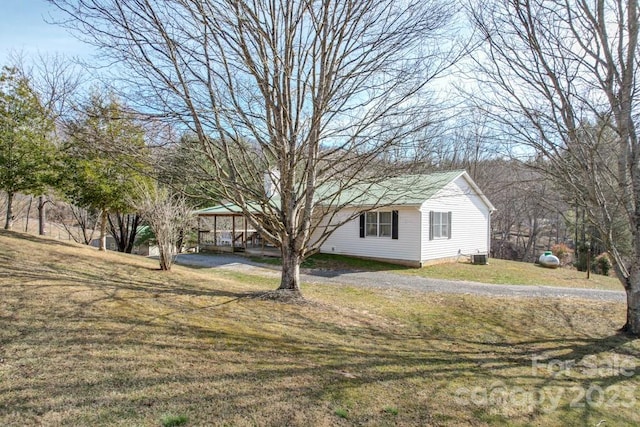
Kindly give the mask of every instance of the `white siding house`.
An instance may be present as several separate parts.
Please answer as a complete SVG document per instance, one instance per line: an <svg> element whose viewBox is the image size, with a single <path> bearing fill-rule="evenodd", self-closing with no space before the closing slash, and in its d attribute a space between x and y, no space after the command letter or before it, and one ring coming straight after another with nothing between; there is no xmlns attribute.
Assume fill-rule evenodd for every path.
<svg viewBox="0 0 640 427"><path fill-rule="evenodd" d="M412 175L396 179L393 198L378 195L374 195L378 208L367 208L366 196L355 207L345 208L335 219L336 223L360 210L366 212L339 227L321 246L320 252L339 254L382 260L415 266L457 259L460 255L487 254L490 248L490 215L495 209L464 170L425 175Z"/></svg>
<svg viewBox="0 0 640 427"><path fill-rule="evenodd" d="M320 243L320 253L341 254L415 266L456 259L461 255L488 254L490 242L490 215L495 209L464 170L422 175L406 175L388 179L383 182L354 187L343 191L328 184L323 188L318 188L316 196L321 199L329 193L333 206L345 206L328 220L326 217L313 225L314 229L311 239L312 247L317 248ZM260 251L263 255L266 250L277 253L277 248L268 248L258 232L247 225L241 208L232 204L225 204L196 211L199 218L198 246L201 250L226 251ZM259 215L261 207L257 204L249 204L247 209ZM335 231L324 241L320 240L328 228ZM229 236L226 247L222 241L224 236Z"/></svg>

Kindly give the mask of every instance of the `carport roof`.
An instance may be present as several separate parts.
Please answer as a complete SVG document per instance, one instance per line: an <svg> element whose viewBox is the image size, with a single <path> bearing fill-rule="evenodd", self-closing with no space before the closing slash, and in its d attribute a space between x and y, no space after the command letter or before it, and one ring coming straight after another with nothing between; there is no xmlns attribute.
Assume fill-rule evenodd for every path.
<svg viewBox="0 0 640 427"><path fill-rule="evenodd" d="M200 216L218 216L241 215L244 213L241 207L236 204L232 203L223 204L194 211L194 214ZM264 212L260 205L256 203L247 203L247 209L250 213L254 214L258 214Z"/></svg>

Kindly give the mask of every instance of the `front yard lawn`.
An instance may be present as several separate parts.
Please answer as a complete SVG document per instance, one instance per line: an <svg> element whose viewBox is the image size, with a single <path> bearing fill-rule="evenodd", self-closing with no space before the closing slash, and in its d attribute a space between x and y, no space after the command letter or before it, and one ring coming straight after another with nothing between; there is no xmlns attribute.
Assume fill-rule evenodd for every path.
<svg viewBox="0 0 640 427"><path fill-rule="evenodd" d="M11 426L42 425L120 425L347 426L483 425L548 426L635 426L640 424L640 341L615 334L624 319L623 303L552 299L489 298L466 295L435 294L332 285L304 286L305 301L285 303L272 300L266 292L277 287L277 279L247 275L236 271L192 269L178 266L170 273L159 272L156 261L113 253L101 253L85 247L0 230L0 424Z"/></svg>

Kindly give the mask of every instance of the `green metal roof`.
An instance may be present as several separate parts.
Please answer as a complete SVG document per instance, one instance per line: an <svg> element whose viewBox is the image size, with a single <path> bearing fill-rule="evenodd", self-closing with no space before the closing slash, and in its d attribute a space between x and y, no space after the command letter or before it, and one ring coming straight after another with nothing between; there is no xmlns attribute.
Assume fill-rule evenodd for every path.
<svg viewBox="0 0 640 427"><path fill-rule="evenodd" d="M243 214L243 210L237 205L233 203L228 203L224 204L218 205L211 207L205 208L192 212L196 215L200 215L204 216L209 215L229 215L236 214L240 215ZM247 207L250 213L261 213L264 211L259 204L255 203L248 203Z"/></svg>
<svg viewBox="0 0 640 427"><path fill-rule="evenodd" d="M321 204L329 203L339 205L371 206L378 205L420 205L433 196L447 185L466 172L463 170L450 171L428 174L404 175L385 179L377 183L359 183L342 191L330 184L318 189L318 194Z"/></svg>
<svg viewBox="0 0 640 427"><path fill-rule="evenodd" d="M358 183L348 188L340 190L341 186L336 183L326 183L316 189L316 202L321 205L344 206L364 206L362 207L392 205L419 206L434 195L448 184L463 175L491 210L496 210L463 169L451 171L426 174L404 175L385 179L377 183ZM195 215L223 215L242 214L242 209L236 204L228 203L195 211ZM248 203L249 212L258 214L265 211L259 203ZM278 198L273 198L269 201L277 206Z"/></svg>

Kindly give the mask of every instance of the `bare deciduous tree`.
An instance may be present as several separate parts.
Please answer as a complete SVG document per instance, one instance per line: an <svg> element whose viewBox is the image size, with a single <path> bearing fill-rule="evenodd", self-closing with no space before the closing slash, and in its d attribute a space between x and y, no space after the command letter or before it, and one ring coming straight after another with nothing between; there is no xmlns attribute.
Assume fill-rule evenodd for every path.
<svg viewBox="0 0 640 427"><path fill-rule="evenodd" d="M54 201L52 204L53 206L49 213L51 220L59 224L67 232L68 236L76 242L81 244L90 245L93 239L99 224L99 212L89 209L85 209L63 201Z"/></svg>
<svg viewBox="0 0 640 427"><path fill-rule="evenodd" d="M107 226L108 232L114 239L117 251L125 253L132 253L139 227L142 221L142 219L139 213L128 213L117 211L119 212L108 213L107 217Z"/></svg>
<svg viewBox="0 0 640 427"><path fill-rule="evenodd" d="M504 126L509 126L514 143L525 143L544 159L543 167L546 174L568 190L597 228L605 246L615 262L617 274L627 293L627 321L623 330L640 336L640 144L636 133L638 112L638 0L603 0L567 2L558 0L498 0L488 6L485 2L473 4L472 14L487 48L476 54L479 71L482 100L487 111ZM621 216L633 242L628 250L623 250L625 239L618 239ZM615 135L615 162L610 162L611 144L604 137L607 133ZM585 132L585 126L599 123L595 132ZM625 215L618 214L621 207Z"/></svg>
<svg viewBox="0 0 640 427"><path fill-rule="evenodd" d="M179 244L185 231L193 226L193 208L188 205L184 197L170 194L167 189L161 188L154 184L139 188L136 199L132 200L153 232L159 249L159 257L160 269L164 271L170 271L176 255L180 252Z"/></svg>
<svg viewBox="0 0 640 427"><path fill-rule="evenodd" d="M205 0L181 1L49 0L71 17L66 23L130 70L126 82L140 89L134 96L149 109L155 106L163 116L180 121L195 134L215 168L211 177L222 197L241 207L251 223L265 238L281 248L283 263L280 289L299 293L299 266L340 224L317 228L321 218L338 218L333 214L348 202L345 191L358 186L360 191L391 174L382 160L396 162L412 155L417 145L416 134L431 123L434 104L426 86L456 60L451 20L456 11L443 0L365 0L281 1ZM264 194L262 179L265 171L278 181L276 194ZM249 203L262 208L260 214L248 209Z"/></svg>
<svg viewBox="0 0 640 427"><path fill-rule="evenodd" d="M72 114L74 100L82 86L86 83L86 76L79 65L72 59L59 54L39 53L32 57L18 52L10 54L10 61L16 68L20 74L31 82L35 91L39 94L41 102L53 120L59 124L59 120ZM62 129L58 127L54 130L58 132Z"/></svg>

